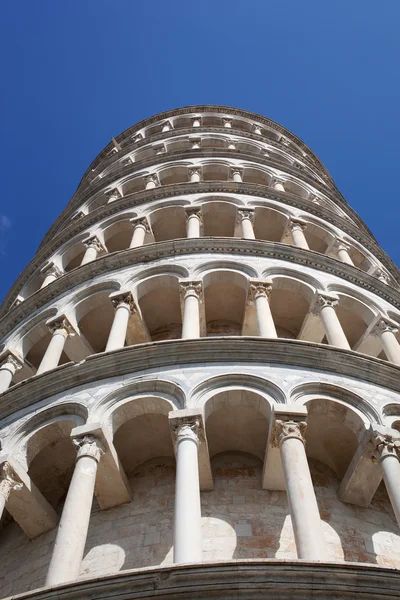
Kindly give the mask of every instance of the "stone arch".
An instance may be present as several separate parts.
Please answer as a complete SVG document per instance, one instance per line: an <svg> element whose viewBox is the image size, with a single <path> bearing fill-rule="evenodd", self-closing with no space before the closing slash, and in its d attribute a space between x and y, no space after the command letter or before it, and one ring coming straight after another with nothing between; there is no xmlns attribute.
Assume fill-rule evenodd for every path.
<svg viewBox="0 0 400 600"><path fill-rule="evenodd" d="M254 230L255 238L260 240L280 242L284 234L289 218L285 211L269 206L256 206L254 210Z"/></svg>
<svg viewBox="0 0 400 600"><path fill-rule="evenodd" d="M310 305L313 299L315 291L310 285L297 276L295 277L284 274L278 274L269 276L272 282L272 290L270 298L270 306L278 337L293 339L297 338L300 333L303 323L309 311Z"/></svg>
<svg viewBox="0 0 400 600"><path fill-rule="evenodd" d="M176 339L181 337L182 322L179 281L175 275L164 275L160 274L143 280L136 286L135 293L141 312L143 318L152 341L156 341L168 339Z"/></svg>
<svg viewBox="0 0 400 600"><path fill-rule="evenodd" d="M186 238L186 214L183 206L174 204L169 204L171 205L155 209L154 211L149 214L149 222L156 242L167 240L182 238Z"/></svg>
<svg viewBox="0 0 400 600"><path fill-rule="evenodd" d="M212 271L217 270L224 270L235 271L244 275L251 278L257 277L257 272L254 268L249 265L233 262L235 261L223 260L215 260L206 262L194 268L193 273L193 277L201 277L205 274Z"/></svg>
<svg viewBox="0 0 400 600"><path fill-rule="evenodd" d="M248 285L248 281L247 277L237 271L223 270L214 270L209 272L203 276L203 286L205 309L205 313L207 336L224 335L241 335L244 319L246 304Z"/></svg>
<svg viewBox="0 0 400 600"><path fill-rule="evenodd" d="M66 403L51 407L40 412L23 424L13 437L14 448L13 453L28 473L37 487L51 504L56 508L67 491L74 467L76 454L70 435L73 428L85 423L87 416L87 409L81 403Z"/></svg>
<svg viewBox="0 0 400 600"><path fill-rule="evenodd" d="M340 387L317 382L302 385L292 390L292 397L296 403L306 405L308 410L306 442L306 448L308 456L329 466L340 479L344 475L358 446L359 440L371 422L377 422L378 416L372 407L368 406L364 399L349 391Z"/></svg>

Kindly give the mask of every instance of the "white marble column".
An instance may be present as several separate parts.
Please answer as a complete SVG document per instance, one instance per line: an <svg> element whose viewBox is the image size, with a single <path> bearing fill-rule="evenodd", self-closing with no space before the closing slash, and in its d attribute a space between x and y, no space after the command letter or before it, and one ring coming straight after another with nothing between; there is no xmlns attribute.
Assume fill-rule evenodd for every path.
<svg viewBox="0 0 400 600"><path fill-rule="evenodd" d="M5 392L10 386L12 382L13 377L16 371L20 369L23 365L22 361L18 360L16 356L8 352L0 358L0 393Z"/></svg>
<svg viewBox="0 0 400 600"><path fill-rule="evenodd" d="M272 183L272 187L276 190L284 192L285 190L283 181L279 179L274 179Z"/></svg>
<svg viewBox="0 0 400 600"><path fill-rule="evenodd" d="M187 238L197 238L201 236L202 215L202 211L200 207L193 207L184 209L186 213L187 229Z"/></svg>
<svg viewBox="0 0 400 600"><path fill-rule="evenodd" d="M383 349L386 355L387 359L395 364L400 365L400 346L396 336L398 332L398 326L389 319L382 318L371 331L371 335L375 336L379 338Z"/></svg>
<svg viewBox="0 0 400 600"><path fill-rule="evenodd" d="M233 167L232 167L230 171L230 176L233 182L242 182L242 176L243 170L239 168Z"/></svg>
<svg viewBox="0 0 400 600"><path fill-rule="evenodd" d="M350 256L349 252L350 248L350 245L345 243L343 240L335 240L333 248L335 252L336 252L339 259L344 263L354 266L354 263Z"/></svg>
<svg viewBox="0 0 400 600"><path fill-rule="evenodd" d="M102 244L98 238L95 236L83 242L86 247L86 250L82 259L81 266L87 264L97 259L99 253L105 250L104 246Z"/></svg>
<svg viewBox="0 0 400 600"><path fill-rule="evenodd" d="M107 203L111 203L115 201L120 198L121 198L121 195L117 187L106 192L106 197L107 195L108 199Z"/></svg>
<svg viewBox="0 0 400 600"><path fill-rule="evenodd" d="M149 175L145 177L145 189L147 190L156 188L158 185L158 180L157 175L156 175L152 174L154 175Z"/></svg>
<svg viewBox="0 0 400 600"><path fill-rule="evenodd" d="M260 337L271 338L278 338L269 302L272 289L272 282L254 280L250 282L250 297L255 304L258 329Z"/></svg>
<svg viewBox="0 0 400 600"><path fill-rule="evenodd" d="M194 182L195 183L200 182L201 178L201 168L199 167L193 167L195 168L190 168L189 171L190 182Z"/></svg>
<svg viewBox="0 0 400 600"><path fill-rule="evenodd" d="M237 222L241 225L242 233L242 237L246 239L255 239L254 228L253 230L254 216L254 210L244 209L237 209Z"/></svg>
<svg viewBox="0 0 400 600"><path fill-rule="evenodd" d="M223 121L223 126L226 128L232 128L232 119L224 118Z"/></svg>
<svg viewBox="0 0 400 600"><path fill-rule="evenodd" d="M400 464L399 460L400 446L400 441L393 438L390 432L385 433L373 431L373 441L376 451L386 488L397 521L400 527Z"/></svg>
<svg viewBox="0 0 400 600"><path fill-rule="evenodd" d="M148 222L146 218L136 218L130 220L133 227L133 233L130 244L130 248L133 248L141 246L144 244L146 233L150 233L150 228Z"/></svg>
<svg viewBox="0 0 400 600"><path fill-rule="evenodd" d="M335 297L324 294L318 294L313 303L312 311L314 315L319 315L325 331L328 343L334 346L345 349L350 349L350 346L336 313L335 308L338 304L339 300Z"/></svg>
<svg viewBox="0 0 400 600"><path fill-rule="evenodd" d="M171 130L172 128L172 126L170 122L168 121L164 123L162 127L162 132L166 132Z"/></svg>
<svg viewBox="0 0 400 600"><path fill-rule="evenodd" d="M198 457L199 439L199 422L195 419L182 419L181 423L175 428L176 442L176 474L175 497L174 526L174 563L202 562L202 546L201 513Z"/></svg>
<svg viewBox="0 0 400 600"><path fill-rule="evenodd" d="M189 282L180 282L183 320L182 318L182 339L195 338L200 338L200 306L202 290L202 285L201 281L191 281Z"/></svg>
<svg viewBox="0 0 400 600"><path fill-rule="evenodd" d="M9 463L5 462L0 468L0 519L2 518L4 510L11 493L13 490L18 491L22 489L22 484L12 469Z"/></svg>
<svg viewBox="0 0 400 600"><path fill-rule="evenodd" d="M98 463L101 457L102 450L99 442L92 434L75 438L72 441L77 448L77 457L74 471L62 512L46 581L46 586L52 586L78 579L87 536L92 505Z"/></svg>
<svg viewBox="0 0 400 600"><path fill-rule="evenodd" d="M57 367L59 363L65 344L67 337L75 334L74 330L71 324L65 316L60 316L46 323L52 335L51 339L45 353L37 370L36 375L46 372Z"/></svg>
<svg viewBox="0 0 400 600"><path fill-rule="evenodd" d="M306 428L306 422L290 420L275 420L274 445L279 445L286 486L286 490L297 551L298 558L313 561L321 561L326 559L326 553L325 542L322 532L320 516L305 450L304 432Z"/></svg>
<svg viewBox="0 0 400 600"><path fill-rule="evenodd" d="M44 276L45 277L41 285L41 289L45 287L54 281L59 277L63 274L62 273L58 267L53 263L51 263L42 269L41 272Z"/></svg>
<svg viewBox="0 0 400 600"><path fill-rule="evenodd" d="M289 227L291 234L293 244L297 247L305 249L309 249L309 246L305 236L304 232L306 228L306 223L299 219L290 219L289 223Z"/></svg>
<svg viewBox="0 0 400 600"><path fill-rule="evenodd" d="M127 333L129 319L130 315L135 311L135 304L131 292L117 292L110 295L110 299L115 309L114 317L105 350L107 352L124 347Z"/></svg>
<svg viewBox="0 0 400 600"><path fill-rule="evenodd" d="M201 126L201 124L200 117L196 117L192 119L192 126L195 128L197 128Z"/></svg>

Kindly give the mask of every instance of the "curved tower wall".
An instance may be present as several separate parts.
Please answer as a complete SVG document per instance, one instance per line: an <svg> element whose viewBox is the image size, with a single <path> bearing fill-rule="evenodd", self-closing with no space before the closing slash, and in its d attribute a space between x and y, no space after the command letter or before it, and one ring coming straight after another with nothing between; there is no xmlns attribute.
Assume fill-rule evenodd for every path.
<svg viewBox="0 0 400 600"><path fill-rule="evenodd" d="M258 576L272 576L282 563L303 576L310 594L319 576L328 593L327 572L333 573L333 586L345 585L350 571L382 582L381 596L392 583L390 567L400 567L399 496L400 402L398 393L400 298L398 270L336 188L327 170L302 141L274 122L252 113L223 107L198 106L158 114L121 134L97 156L83 177L73 198L45 237L37 253L11 289L0 310L0 387L1 449L0 511L1 597L65 583L69 594L104 577L98 597L112 597L116 584L140 590L144 566L148 577L186 573L183 563L193 563L189 581L199 581L199 598L215 578L233 588L242 564L254 570L249 590Z"/></svg>

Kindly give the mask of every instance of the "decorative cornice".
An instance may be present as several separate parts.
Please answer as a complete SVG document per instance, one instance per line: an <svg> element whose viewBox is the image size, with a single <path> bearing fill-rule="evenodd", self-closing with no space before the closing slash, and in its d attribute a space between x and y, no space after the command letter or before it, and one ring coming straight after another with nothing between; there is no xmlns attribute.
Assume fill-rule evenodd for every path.
<svg viewBox="0 0 400 600"><path fill-rule="evenodd" d="M130 374L140 373L141 378L148 369L153 374L165 368L185 365L222 363L234 366L240 364L244 368L248 365L257 365L276 364L281 366L305 368L317 374L321 372L344 376L371 383L382 388L400 392L400 367L382 360L352 351L325 345L295 340L258 338L260 337L224 337L202 338L187 340L171 340L127 346L116 351L92 355L79 363L67 363L54 370L27 379L10 388L0 396L0 420L27 407L32 406L53 396L67 392L70 397L75 387L80 388L85 384Z"/></svg>
<svg viewBox="0 0 400 600"><path fill-rule="evenodd" d="M279 133L289 139L303 151L309 160L317 165L330 178L329 172L320 160L304 142L290 131L274 121L256 113L251 112L232 107L216 105L194 105L175 109L154 115L137 123L120 134L116 138L118 144L123 145L125 141L133 136L135 132L139 131L146 127L159 123L161 127L163 122L173 117L184 115L193 114L201 118L202 113L213 113L241 117L252 122L256 121L260 125ZM82 180L98 165L101 160L109 154L113 147L112 142L103 149L89 166L82 178ZM248 135L251 133L246 131L245 134Z"/></svg>
<svg viewBox="0 0 400 600"><path fill-rule="evenodd" d="M48 258L62 245L87 228L108 217L127 209L135 207L151 200L157 200L179 196L194 192L203 194L230 193L236 195L244 194L265 199L274 200L301 210L325 220L341 229L360 243L382 262L389 271L396 281L400 282L399 272L397 267L386 253L382 250L373 237L352 223L325 208L285 192L281 192L257 184L241 183L238 191L236 183L228 182L204 182L169 185L128 195L113 203L107 204L99 208L77 221L73 221L48 243L40 249L15 282L6 297L0 309L0 319L12 305L15 297L23 286L41 265Z"/></svg>
<svg viewBox="0 0 400 600"><path fill-rule="evenodd" d="M68 272L48 286L39 290L4 315L0 321L0 338L5 335L22 320L39 308L78 285L92 280L96 276L139 263L147 263L165 258L194 254L210 253L210 240L206 238L182 238L182 239L163 241L105 255L87 264ZM234 238L213 238L212 249L213 254L228 254L278 259L330 273L353 283L376 294L400 310L400 291L386 285L378 279L352 266L325 255L278 242L267 242Z"/></svg>
<svg viewBox="0 0 400 600"><path fill-rule="evenodd" d="M400 570L393 568L386 568L373 564L345 562L327 563L302 560L255 559L204 562L193 564L183 564L123 570L111 575L88 577L54 587L47 587L18 594L18 600L70 600L94 598L98 600L141 600L155 597L159 600L168 600L194 596L198 600L208 600L215 597L224 600L233 597L232 590L240 590L236 595L241 600L267 600L272 597L282 600L303 600L307 598L323 599L348 597L363 600L393 600L397 597L400 584Z"/></svg>
<svg viewBox="0 0 400 600"><path fill-rule="evenodd" d="M150 157L127 166L122 166L88 188L76 192L64 210L51 227L43 239L40 248L65 225L65 221L70 219L73 213L87 201L98 193L111 186L115 186L116 180L137 171L168 162L195 158L199 157L198 150L181 150L165 155ZM358 215L347 203L336 188L329 190L322 184L311 177L306 173L302 172L300 178L298 170L294 167L258 154L240 152L236 155L230 150L220 148L216 149L202 149L201 158L225 158L230 162L234 156L240 160L247 161L278 169L315 188L328 197L339 206L364 229L368 230L365 224Z"/></svg>

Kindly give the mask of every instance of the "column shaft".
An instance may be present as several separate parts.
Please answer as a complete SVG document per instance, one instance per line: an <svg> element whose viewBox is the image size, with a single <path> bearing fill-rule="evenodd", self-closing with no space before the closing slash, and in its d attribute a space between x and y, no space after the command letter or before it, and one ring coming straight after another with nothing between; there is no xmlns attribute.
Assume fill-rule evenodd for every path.
<svg viewBox="0 0 400 600"><path fill-rule="evenodd" d="M254 301L255 302L257 321L258 329L260 337L273 338L278 338L273 318L270 307L269 300L268 296L264 294L257 294Z"/></svg>
<svg viewBox="0 0 400 600"><path fill-rule="evenodd" d="M36 375L46 372L57 367L59 363L65 345L66 339L68 334L66 330L62 329L56 329L53 334L49 344L39 366L37 370Z"/></svg>
<svg viewBox="0 0 400 600"><path fill-rule="evenodd" d="M72 479L68 491L61 517L46 581L46 586L55 585L74 580L78 578L87 536L94 491L99 456L90 456L86 454L78 456Z"/></svg>
<svg viewBox="0 0 400 600"><path fill-rule="evenodd" d="M334 306L326 305L321 308L320 313L320 317L324 327L325 331L329 344L345 349L350 349L350 346L335 311Z"/></svg>
<svg viewBox="0 0 400 600"><path fill-rule="evenodd" d="M276 190L284 192L285 190L284 185L280 182L278 181L273 184L273 188Z"/></svg>
<svg viewBox="0 0 400 600"><path fill-rule="evenodd" d="M196 238L200 237L200 219L199 217L196 213L192 213L187 216L187 237L190 238Z"/></svg>
<svg viewBox="0 0 400 600"><path fill-rule="evenodd" d="M130 305L122 302L116 308L112 325L106 346L105 351L106 352L124 347L128 325L129 318L131 311Z"/></svg>
<svg viewBox="0 0 400 600"><path fill-rule="evenodd" d="M255 239L255 236L253 226L250 218L248 217L244 217L241 222L242 232L242 234L243 238L248 239Z"/></svg>
<svg viewBox="0 0 400 600"><path fill-rule="evenodd" d="M381 333L380 337L383 349L389 361L395 364L400 365L400 346L394 333L390 330L386 330Z"/></svg>
<svg viewBox="0 0 400 600"><path fill-rule="evenodd" d="M394 512L398 523L400 527L400 463L396 454L384 453L380 460L380 464L385 484L391 503Z"/></svg>
<svg viewBox="0 0 400 600"><path fill-rule="evenodd" d="M47 275L44 280L42 284L40 289L44 288L45 287L57 279L57 275L54 273L50 273L52 274Z"/></svg>
<svg viewBox="0 0 400 600"><path fill-rule="evenodd" d="M144 243L146 232L146 227L145 225L140 223L135 225L130 245L130 248L138 247L143 245Z"/></svg>
<svg viewBox="0 0 400 600"><path fill-rule="evenodd" d="M309 246L304 233L303 229L301 225L296 225L296 224L291 227L291 233L293 242L295 246L301 248L305 249L309 249Z"/></svg>
<svg viewBox="0 0 400 600"><path fill-rule="evenodd" d="M195 338L200 338L200 315L199 298L195 290L186 292L184 299L183 324L182 325L182 339Z"/></svg>
<svg viewBox="0 0 400 600"><path fill-rule="evenodd" d="M12 382L12 379L15 373L15 367L11 363L7 362L0 367L0 393L5 392L10 386Z"/></svg>
<svg viewBox="0 0 400 600"><path fill-rule="evenodd" d="M200 495L198 461L198 437L189 427L182 427L177 439L176 468L175 509L174 524L174 563L197 562L202 561L201 505L200 500Z"/></svg>
<svg viewBox="0 0 400 600"><path fill-rule="evenodd" d="M349 254L347 249L343 247L339 247L338 250L338 256L340 260L344 263L354 266L354 264Z"/></svg>
<svg viewBox="0 0 400 600"><path fill-rule="evenodd" d="M312 482L304 446L302 440L294 437L285 437L280 445L280 449L288 499L298 558L316 561L325 560L325 544L322 533L319 511Z"/></svg>
<svg viewBox="0 0 400 600"><path fill-rule="evenodd" d="M98 250L93 246L88 246L85 252L81 262L81 266L89 263L97 259Z"/></svg>

